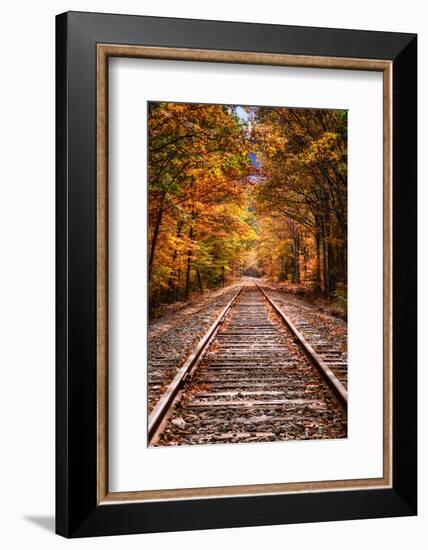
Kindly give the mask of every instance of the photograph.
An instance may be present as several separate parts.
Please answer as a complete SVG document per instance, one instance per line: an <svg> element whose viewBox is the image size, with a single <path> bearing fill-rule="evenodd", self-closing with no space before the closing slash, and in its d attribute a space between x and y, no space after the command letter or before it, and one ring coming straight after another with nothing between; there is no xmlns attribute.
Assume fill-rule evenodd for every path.
<svg viewBox="0 0 428 550"><path fill-rule="evenodd" d="M229 2L226 21L215 5L209 14L174 4L175 12L135 14L64 11L55 17L55 63L46 55L46 69L55 69L55 198L55 231L48 231L55 255L55 277L34 285L36 299L43 285L55 290L55 386L42 384L55 400L54 460L41 462L55 477L55 533L66 538L99 537L164 533L167 547L177 532L198 531L209 537L239 527L263 534L256 546L274 541L264 534L287 528L286 540L318 547L322 528L338 532L328 540L347 541L353 549L382 536L391 549L406 546L418 514L417 359L417 64L419 19L385 6L371 8L371 30L364 10L327 10L316 3L298 17L275 6L252 16ZM29 209L38 222L48 222L35 200L22 200L22 181L28 181L29 197L40 198L47 171L42 178L18 178L19 211ZM18 284L35 262L17 246L11 264ZM15 179L21 167L34 167L30 153L48 142L40 139L18 151L30 151L29 162L10 165ZM23 216L11 215L7 236L17 223L26 243L34 232L21 229ZM10 352L35 351L31 341L26 346L21 331ZM40 312L48 303L45 299L30 327L37 343ZM46 93L33 110L39 117L40 105L54 106ZM358 524L354 537L346 520L374 520ZM29 378L41 376L31 355ZM218 548L225 541L204 539L201 545ZM20 329L31 308L16 317ZM29 506L29 523L41 523ZM50 410L44 425L49 427L54 419ZM46 132L54 125L32 125ZM16 309L16 295L5 285Z"/></svg>
<svg viewBox="0 0 428 550"><path fill-rule="evenodd" d="M0 548L7 550L268 550L370 550L420 550L428 547L428 475L419 475L426 462L428 413L427 336L428 292L424 292L428 235L426 178L418 177L428 157L419 138L428 124L428 109L420 109L428 66L428 21L421 2L328 2L229 1L97 2L5 2L2 7L2 143L0 219L2 226L0 286L1 446Z"/></svg>
<svg viewBox="0 0 428 550"><path fill-rule="evenodd" d="M348 264L347 220L348 215L347 156L348 111L337 109L152 101L147 104L147 125L148 237L147 241L148 312L148 447L159 447L347 438L347 308Z"/></svg>

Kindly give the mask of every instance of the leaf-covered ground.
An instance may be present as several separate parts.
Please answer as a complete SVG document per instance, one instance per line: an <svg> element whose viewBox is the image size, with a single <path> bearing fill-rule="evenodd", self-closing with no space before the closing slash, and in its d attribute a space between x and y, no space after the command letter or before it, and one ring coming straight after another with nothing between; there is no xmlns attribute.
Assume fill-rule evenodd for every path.
<svg viewBox="0 0 428 550"><path fill-rule="evenodd" d="M166 387L172 380L177 371L186 359L192 349L196 345L224 307L229 302L237 288L237 283L218 290L204 294L194 299L188 304L179 303L164 308L161 317L150 325L149 332L149 364L148 368L149 380L149 409L151 410Z"/></svg>
<svg viewBox="0 0 428 550"><path fill-rule="evenodd" d="M302 298L287 292L283 285L279 285L269 282L263 282L264 286L279 307L283 309L286 314L294 323L298 320L303 318L313 325L335 349L339 349L347 358L348 338L348 331L347 322L326 312L323 307L311 304L307 302Z"/></svg>
<svg viewBox="0 0 428 550"><path fill-rule="evenodd" d="M193 445L227 443L247 443L315 439L336 439L346 437L347 431L346 415L334 400L330 391L322 380L276 312L263 297L261 293L253 283L244 288L208 350L191 381L185 386L182 396L159 439L154 444L160 446Z"/></svg>
<svg viewBox="0 0 428 550"><path fill-rule="evenodd" d="M199 341L211 324L233 295L240 283L238 282L222 289L196 297L188 304L175 304L164 308L161 317L150 325L149 336L149 410L153 408L159 398L193 348ZM307 303L301 298L288 294L271 283L260 281L268 291L270 295L292 320L304 318L324 334L327 341L331 342L332 346L341 350L345 357L347 353L347 326L346 322L326 314L317 307Z"/></svg>

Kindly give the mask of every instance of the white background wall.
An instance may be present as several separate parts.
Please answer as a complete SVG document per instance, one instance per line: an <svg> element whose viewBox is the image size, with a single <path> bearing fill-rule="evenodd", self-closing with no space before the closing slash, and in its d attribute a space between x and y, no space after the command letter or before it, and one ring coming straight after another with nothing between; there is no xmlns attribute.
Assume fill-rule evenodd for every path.
<svg viewBox="0 0 428 550"><path fill-rule="evenodd" d="M419 32L420 86L422 90L425 79L427 22L423 1L409 0L405 3L389 0L344 2L343 0L293 2L236 0L217 0L213 3L194 0L151 2L110 0L81 2L75 0L40 1L3 3L0 20L1 59L0 64L0 327L0 363L2 376L0 386L0 542L4 549L27 548L58 548L71 545L77 548L135 548L144 546L158 548L235 548L285 547L342 549L346 545L347 550L382 547L388 549L425 548L428 526L426 506L427 488L425 471L420 471L420 517L412 518L253 528L67 541L53 535L54 489L54 15L63 11L76 10L333 27L412 32ZM420 369L420 465L426 457L422 436L427 410L421 397L428 391L425 375ZM423 157L426 110L421 103L419 112L420 128L420 182L424 181ZM420 203L420 227L427 206L421 184ZM420 291L420 311L424 307ZM422 321L419 335L422 341Z"/></svg>

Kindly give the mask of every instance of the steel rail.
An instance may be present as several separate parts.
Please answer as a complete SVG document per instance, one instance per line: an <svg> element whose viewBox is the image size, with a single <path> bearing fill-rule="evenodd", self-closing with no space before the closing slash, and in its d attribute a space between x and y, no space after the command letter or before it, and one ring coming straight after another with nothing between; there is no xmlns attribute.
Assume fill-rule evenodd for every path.
<svg viewBox="0 0 428 550"><path fill-rule="evenodd" d="M270 304L279 315L290 331L291 331L309 359L319 371L324 379L330 387L342 407L346 410L348 401L348 392L327 364L316 352L303 336L290 319L267 294L264 289L260 287L258 283L254 283L262 293Z"/></svg>
<svg viewBox="0 0 428 550"><path fill-rule="evenodd" d="M216 319L209 328L183 364L155 406L150 414L148 422L148 435L149 445L155 437L159 435L159 428L171 407L176 397L184 383L195 370L202 358L206 350L217 333L220 327L233 305L242 289L241 286Z"/></svg>

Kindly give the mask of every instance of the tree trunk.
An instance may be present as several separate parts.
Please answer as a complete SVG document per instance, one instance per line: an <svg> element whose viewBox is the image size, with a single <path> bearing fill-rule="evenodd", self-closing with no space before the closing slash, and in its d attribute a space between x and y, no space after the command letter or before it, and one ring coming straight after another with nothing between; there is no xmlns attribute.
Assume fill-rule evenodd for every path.
<svg viewBox="0 0 428 550"><path fill-rule="evenodd" d="M185 285L185 301L188 301L189 297L190 289L190 281L191 263L192 249L191 244L188 249L187 256L187 261ZM189 230L189 238L190 242L192 242L193 236L193 227L191 226Z"/></svg>
<svg viewBox="0 0 428 550"><path fill-rule="evenodd" d="M299 237L299 232L293 227L293 244L294 264L293 279L293 283L298 284L300 284L300 278L299 259L300 253L299 246L300 248Z"/></svg>
<svg viewBox="0 0 428 550"><path fill-rule="evenodd" d="M203 288L201 276L199 268L196 269L198 283L201 294L205 293Z"/></svg>
<svg viewBox="0 0 428 550"><path fill-rule="evenodd" d="M333 248L329 240L327 244L327 251L329 270L329 292L330 294L334 292L336 288L336 265Z"/></svg>
<svg viewBox="0 0 428 550"><path fill-rule="evenodd" d="M327 246L326 239L326 235L325 218L324 216L322 224L322 236L323 258L323 269L324 289L324 293L327 298L330 293L329 269L329 262Z"/></svg>
<svg viewBox="0 0 428 550"><path fill-rule="evenodd" d="M158 236L162 220L164 205L166 194L166 192L162 192L161 199L156 219L153 235L150 252L149 261L149 281L151 277L153 264Z"/></svg>
<svg viewBox="0 0 428 550"><path fill-rule="evenodd" d="M173 252L172 259L172 270L171 275L168 282L168 293L170 302L174 301L175 289L177 282L175 279L176 277L176 271L175 266L178 254L177 248L175 248ZM181 232L183 223L180 219L177 223L176 236L178 240L181 236Z"/></svg>
<svg viewBox="0 0 428 550"><path fill-rule="evenodd" d="M321 252L320 247L321 245L320 240L320 236L319 232L317 232L315 237L316 245L315 243L316 249L316 264L315 285L315 289L318 293L321 289Z"/></svg>
<svg viewBox="0 0 428 550"><path fill-rule="evenodd" d="M314 280L315 280L314 288L316 292L321 292L321 242L320 235L321 229L320 224L320 220L319 216L315 216L314 220L316 229L314 237L315 242L316 260L315 272L315 276Z"/></svg>
<svg viewBox="0 0 428 550"><path fill-rule="evenodd" d="M181 293L181 272L182 274L181 265L178 270L177 277L177 283L175 289L174 297L174 301L176 301L180 299Z"/></svg>
<svg viewBox="0 0 428 550"><path fill-rule="evenodd" d="M328 280L328 294L331 295L334 291L336 287L336 260L334 256L334 252L332 244L332 225L331 218L329 214L327 214L326 221L327 248L327 258Z"/></svg>
<svg viewBox="0 0 428 550"><path fill-rule="evenodd" d="M306 246L304 246L303 251L303 263L304 261L303 270L303 281L305 284L306 286L307 278L307 268L308 254L308 250Z"/></svg>

